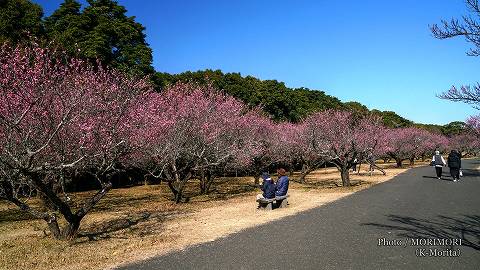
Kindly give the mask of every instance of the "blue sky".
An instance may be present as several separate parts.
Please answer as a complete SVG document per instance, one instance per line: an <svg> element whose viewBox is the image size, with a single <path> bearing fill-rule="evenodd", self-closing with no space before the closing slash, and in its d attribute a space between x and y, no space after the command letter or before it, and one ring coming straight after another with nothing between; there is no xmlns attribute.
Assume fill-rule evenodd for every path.
<svg viewBox="0 0 480 270"><path fill-rule="evenodd" d="M127 7L128 15L135 16L146 28L147 40L153 50L154 67L157 71L178 73L189 70L220 69L225 72L240 72L243 76L250 75L263 79L274 79L285 82L288 87L305 87L322 90L345 101L358 101L372 109L391 110L411 120L422 123L444 124L456 120L463 120L478 111L465 104L438 99L435 95L455 85L471 84L479 80L480 58L470 57L465 54L470 45L461 38L448 40L438 40L432 37L427 25L468 13L463 0L421 0L387 1L383 0L345 1L301 1L275 0L212 1L206 0L188 1L121 0L117 2ZM46 15L51 14L63 0L33 0L43 6Z"/></svg>

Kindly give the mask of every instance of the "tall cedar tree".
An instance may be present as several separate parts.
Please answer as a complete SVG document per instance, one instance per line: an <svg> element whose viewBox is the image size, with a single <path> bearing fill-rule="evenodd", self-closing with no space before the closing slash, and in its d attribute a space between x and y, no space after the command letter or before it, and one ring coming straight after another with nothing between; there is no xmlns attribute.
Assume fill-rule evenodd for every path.
<svg viewBox="0 0 480 270"><path fill-rule="evenodd" d="M0 43L7 41L9 41L15 44L26 40L30 35L37 36L41 36L43 33L42 19L43 13L42 7L27 0L0 0Z"/></svg>
<svg viewBox="0 0 480 270"><path fill-rule="evenodd" d="M48 36L59 44L72 54L89 59L93 61L99 60L106 65L123 70L143 73L144 74L153 72L152 63L152 50L146 42L144 33L145 27L136 21L134 16L130 17L126 15L127 10L115 1L111 0L88 0L88 5L82 11L80 3L74 0L65 0L55 12L45 20L46 28Z"/></svg>

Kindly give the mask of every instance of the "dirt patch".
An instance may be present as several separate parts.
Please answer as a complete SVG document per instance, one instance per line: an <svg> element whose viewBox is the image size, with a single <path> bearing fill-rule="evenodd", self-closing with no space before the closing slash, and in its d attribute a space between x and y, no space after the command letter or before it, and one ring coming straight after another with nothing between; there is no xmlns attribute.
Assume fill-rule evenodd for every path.
<svg viewBox="0 0 480 270"><path fill-rule="evenodd" d="M212 194L192 197L190 203L176 205L171 202L171 195L164 185L144 186L113 190L107 196L82 223L80 237L72 242L57 241L46 235L46 227L43 221L31 219L9 204L0 201L0 269L104 269L185 248L191 245L208 242L245 229L272 221L323 205L375 184L383 182L407 170L394 168L389 164L381 166L386 168L386 177L377 171L371 175L362 168L360 174L351 173L352 187L340 187L341 181L337 170L333 168L326 168L313 172L303 184L292 182L289 191L290 207L271 211L257 211L254 196L261 191L252 187L253 177L222 178L218 180ZM188 190L193 195L199 183L191 182ZM75 200L80 200L90 193L73 194Z"/></svg>

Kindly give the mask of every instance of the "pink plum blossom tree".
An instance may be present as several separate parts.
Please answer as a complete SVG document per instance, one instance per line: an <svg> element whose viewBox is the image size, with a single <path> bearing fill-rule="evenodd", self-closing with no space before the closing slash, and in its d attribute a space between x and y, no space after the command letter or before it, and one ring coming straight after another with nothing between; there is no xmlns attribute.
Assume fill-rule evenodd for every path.
<svg viewBox="0 0 480 270"><path fill-rule="evenodd" d="M118 165L129 152L129 127L132 123L129 113L132 107L137 105L136 98L141 93L151 89L144 79L132 80L117 71L102 68L100 64L95 67L77 59L69 59L63 52L32 45L25 47L11 47L3 44L0 53L0 197L9 201L35 217L46 221L53 236L59 239L73 239L79 230L81 220L111 188L110 176L118 169ZM73 204L63 188L65 179L77 173L89 173L99 181L101 189L90 198L82 203ZM33 194L39 194L47 209L34 208L30 205L28 199ZM63 228L58 221L58 213L67 222Z"/></svg>
<svg viewBox="0 0 480 270"><path fill-rule="evenodd" d="M370 155L377 154L382 151L383 143L384 129L379 118L372 116L367 116L359 120L354 117L350 112L330 110L311 115L306 122L312 123L316 129L315 133L319 135L317 141L319 152L321 156L325 155L327 160L335 165L341 174L342 183L345 187L350 185L349 169L355 164L355 160L359 161L364 160Z"/></svg>
<svg viewBox="0 0 480 270"><path fill-rule="evenodd" d="M409 160L411 165L413 165L415 158L421 157L432 153L436 150L445 150L448 144L448 140L443 136L433 134L425 130L412 127L408 128L392 129L387 132L387 136L389 143L387 154L396 161L398 167L402 167L403 160Z"/></svg>
<svg viewBox="0 0 480 270"><path fill-rule="evenodd" d="M459 151L464 155L468 156L470 155L474 155L479 152L480 148L480 116L479 115L475 116L471 116L467 121L467 129L462 133L454 136L450 138L450 147Z"/></svg>
<svg viewBox="0 0 480 270"><path fill-rule="evenodd" d="M305 179L308 174L324 165L328 158L328 150L329 146L324 136L323 126L319 125L317 121L318 113L317 115L309 117L302 122L296 125L296 133L291 140L293 142L292 149L295 149L295 154L302 166L302 170L298 181L302 183L305 182Z"/></svg>
<svg viewBox="0 0 480 270"><path fill-rule="evenodd" d="M178 83L161 93L151 93L146 102L143 123L137 131L143 155L139 160L148 165L150 174L165 181L171 190L177 203L185 199L183 193L186 183L194 177L200 178L200 186L202 194L208 192L215 176L220 171L233 168L248 167L252 161L251 156L256 155L259 147L256 141L249 138L255 135L255 130L262 126L262 117L251 111L241 102L232 97L227 96L210 86L205 86L189 83Z"/></svg>

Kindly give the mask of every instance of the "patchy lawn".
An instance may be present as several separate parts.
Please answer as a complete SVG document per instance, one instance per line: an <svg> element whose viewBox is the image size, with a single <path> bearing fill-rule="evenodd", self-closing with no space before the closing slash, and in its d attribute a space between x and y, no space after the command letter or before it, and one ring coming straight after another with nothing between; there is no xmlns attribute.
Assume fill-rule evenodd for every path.
<svg viewBox="0 0 480 270"><path fill-rule="evenodd" d="M340 175L335 168L324 168L311 173L304 184L292 182L289 190L290 207L271 211L256 211L255 195L261 191L252 187L253 177L218 178L211 194L192 197L189 203L172 204L170 190L164 185L141 186L112 190L82 221L80 237L72 242L57 241L46 235L46 224L41 220L36 220L25 215L14 206L0 201L0 269L103 269L184 248L191 245L211 241L246 228L272 221L322 205L378 183L388 180L407 169L396 169L392 163L381 165L387 172L386 177L376 170L371 176L365 170L369 166L363 165L360 174L351 173L352 187L341 187ZM187 193L193 194L198 188L198 182L192 181L187 188ZM89 193L72 194L73 200L78 201Z"/></svg>

